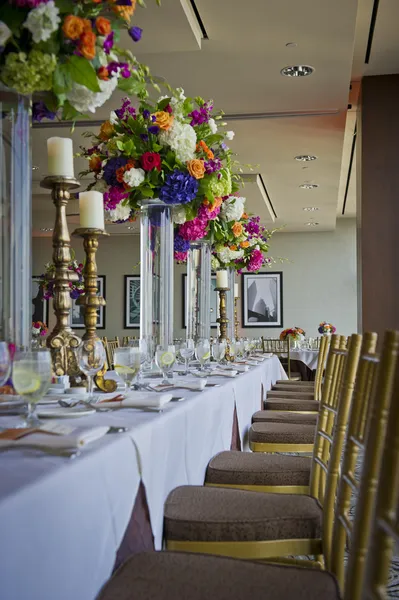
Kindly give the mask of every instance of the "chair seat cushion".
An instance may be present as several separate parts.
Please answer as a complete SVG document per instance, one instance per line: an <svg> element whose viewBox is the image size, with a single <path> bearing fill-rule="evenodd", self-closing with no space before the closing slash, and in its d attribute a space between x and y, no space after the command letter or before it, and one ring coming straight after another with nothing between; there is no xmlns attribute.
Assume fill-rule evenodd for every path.
<svg viewBox="0 0 399 600"><path fill-rule="evenodd" d="M279 423L304 424L312 425L316 425L318 416L316 413L307 414L309 413L282 412L270 410L260 410L253 414L252 419L252 423L260 422Z"/></svg>
<svg viewBox="0 0 399 600"><path fill-rule="evenodd" d="M275 423L259 422L253 424L249 431L249 439L250 443L293 444L313 444L316 430L316 426L307 424Z"/></svg>
<svg viewBox="0 0 399 600"><path fill-rule="evenodd" d="M306 457L234 451L225 451L216 455L208 464L205 481L207 483L222 484L288 486L296 485L301 486L308 486L310 481L311 457Z"/></svg>
<svg viewBox="0 0 399 600"><path fill-rule="evenodd" d="M286 411L318 411L320 406L319 402L314 400L293 399L275 398L270 399L266 399L265 404L265 408L267 409L279 411L279 410Z"/></svg>
<svg viewBox="0 0 399 600"><path fill-rule="evenodd" d="M226 488L194 486L182 486L173 490L166 499L164 514L165 536L167 540L194 541L252 541L302 539L317 539L321 537L322 508L315 498L305 495L292 495L254 492Z"/></svg>
<svg viewBox="0 0 399 600"><path fill-rule="evenodd" d="M212 598L219 600L304 600L340 600L337 582L331 574L325 571L288 566L263 564L236 559L191 553L162 551L136 554L129 559L113 576L106 584L97 600L208 600Z"/></svg>
<svg viewBox="0 0 399 600"><path fill-rule="evenodd" d="M284 379L286 380L278 380L277 379L276 384L284 384L297 386L298 385L310 386L313 382L307 381L288 379Z"/></svg>
<svg viewBox="0 0 399 600"><path fill-rule="evenodd" d="M310 391L293 390L285 389L283 390L269 390L266 395L267 399L284 398L291 399L310 400L314 400L314 391Z"/></svg>
<svg viewBox="0 0 399 600"><path fill-rule="evenodd" d="M276 384L272 386L272 390L300 391L301 392L314 392L315 385L311 382L289 382L287 383L282 383ZM302 384L306 383L306 385ZM293 384L295 383L298 385Z"/></svg>

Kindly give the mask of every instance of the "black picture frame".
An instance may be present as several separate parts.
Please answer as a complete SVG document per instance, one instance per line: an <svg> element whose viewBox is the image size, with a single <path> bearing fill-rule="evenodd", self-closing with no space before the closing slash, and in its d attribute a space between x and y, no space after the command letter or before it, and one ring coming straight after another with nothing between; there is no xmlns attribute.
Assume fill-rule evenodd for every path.
<svg viewBox="0 0 399 600"><path fill-rule="evenodd" d="M124 275L124 313L123 320L124 318L123 327L125 329L140 329L140 275Z"/></svg>
<svg viewBox="0 0 399 600"><path fill-rule="evenodd" d="M84 318L84 307L76 304L76 299L72 299L72 305L69 318L69 322L72 329L85 329ZM106 305L99 308L97 315L97 319L96 330L104 330L106 327ZM97 278L97 282L98 294L102 296L106 300L106 275L99 275Z"/></svg>
<svg viewBox="0 0 399 600"><path fill-rule="evenodd" d="M31 294L32 298L32 322L36 321L40 321L44 323L48 326L49 308L49 300L44 299L44 294L42 285L40 285L40 280L43 279L39 276L32 276Z"/></svg>
<svg viewBox="0 0 399 600"><path fill-rule="evenodd" d="M283 271L276 272L243 273L242 278L242 326L245 328L283 328Z"/></svg>
<svg viewBox="0 0 399 600"><path fill-rule="evenodd" d="M211 274L211 328L217 328L218 324L216 320L218 317L218 307L219 303L218 294L215 290L216 284L216 274ZM183 300L182 305L182 325L185 330L187 328L186 317L187 291L187 273L182 273L182 296Z"/></svg>

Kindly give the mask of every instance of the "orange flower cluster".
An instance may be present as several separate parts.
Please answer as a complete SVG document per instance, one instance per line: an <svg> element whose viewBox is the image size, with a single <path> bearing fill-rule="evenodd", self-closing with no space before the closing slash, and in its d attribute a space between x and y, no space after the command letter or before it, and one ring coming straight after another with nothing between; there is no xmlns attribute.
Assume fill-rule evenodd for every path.
<svg viewBox="0 0 399 600"><path fill-rule="evenodd" d="M214 154L209 148L206 143L202 140L197 144L196 149L196 151L199 152L203 151L209 160L215 159L214 158Z"/></svg>
<svg viewBox="0 0 399 600"><path fill-rule="evenodd" d="M131 0L131 4L130 6L126 5L121 5L113 6L112 9L115 13L122 17L125 21L129 22L135 11L136 7L136 0ZM112 4L116 2L116 0L111 0ZM96 1L98 0L93 0Z"/></svg>
<svg viewBox="0 0 399 600"><path fill-rule="evenodd" d="M90 158L89 165L89 169L94 172L99 172L101 171L102 161L100 157L95 155L94 155Z"/></svg>
<svg viewBox="0 0 399 600"><path fill-rule="evenodd" d="M103 122L101 126L99 136L103 141L107 141L112 135L114 132L114 128L112 124L111 124L109 120Z"/></svg>
<svg viewBox="0 0 399 600"><path fill-rule="evenodd" d="M237 250L237 246L236 245L232 245L228 248L230 248L230 250L235 251Z"/></svg>
<svg viewBox="0 0 399 600"><path fill-rule="evenodd" d="M116 176L117 180L119 183L123 183L125 189L128 190L131 188L125 183L123 179L124 175L125 172L135 167L136 163L133 159L129 159L126 165L121 167L116 170Z"/></svg>
<svg viewBox="0 0 399 600"><path fill-rule="evenodd" d="M245 248L249 247L250 244L249 241L244 241L240 243L240 247L245 249Z"/></svg>
<svg viewBox="0 0 399 600"><path fill-rule="evenodd" d="M91 20L81 18L74 15L67 15L64 20L62 29L66 38L73 40L79 40L78 49L84 58L91 60L95 58L96 54L95 43L96 45L96 35L92 28ZM95 22L97 32L101 35L108 35L112 30L110 21L104 17L98 17Z"/></svg>

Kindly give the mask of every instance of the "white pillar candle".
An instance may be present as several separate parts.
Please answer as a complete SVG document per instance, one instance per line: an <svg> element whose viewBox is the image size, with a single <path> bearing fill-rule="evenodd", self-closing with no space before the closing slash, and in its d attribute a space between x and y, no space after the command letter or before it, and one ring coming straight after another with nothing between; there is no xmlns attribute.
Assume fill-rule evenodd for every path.
<svg viewBox="0 0 399 600"><path fill-rule="evenodd" d="M68 138L52 137L47 140L48 162L48 175L55 176L74 177L73 152L73 148L72 139Z"/></svg>
<svg viewBox="0 0 399 600"><path fill-rule="evenodd" d="M237 298L239 297L239 288L238 283L235 283L234 286L234 297Z"/></svg>
<svg viewBox="0 0 399 600"><path fill-rule="evenodd" d="M216 273L216 287L219 288L227 288L229 287L228 282L228 274L227 270L218 270Z"/></svg>
<svg viewBox="0 0 399 600"><path fill-rule="evenodd" d="M103 194L97 191L90 191L79 193L80 226L83 228L95 228L103 230L105 229L104 220Z"/></svg>

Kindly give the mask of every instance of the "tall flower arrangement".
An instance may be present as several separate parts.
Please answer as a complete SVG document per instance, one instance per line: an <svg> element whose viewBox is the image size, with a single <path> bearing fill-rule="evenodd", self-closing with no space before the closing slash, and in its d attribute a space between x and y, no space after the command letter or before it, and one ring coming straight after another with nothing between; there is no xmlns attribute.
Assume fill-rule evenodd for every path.
<svg viewBox="0 0 399 600"><path fill-rule="evenodd" d="M213 102L206 102L201 98L191 99L186 97L182 89L178 89L169 96L161 98L154 104L142 99L135 108L127 97L119 109L111 112L110 119L102 124L99 135L86 134L93 139L93 147L83 150L83 154L89 161L89 170L82 174L93 173L94 181L88 188L104 192L104 206L110 221L119 222L134 219L142 201L159 199L169 205L173 205L173 220L179 227L177 244L201 238L205 235L208 221L218 214L222 197L231 193L235 184L231 172L231 152L226 143L234 134L224 130L225 124L219 123L221 115L213 115Z"/></svg>
<svg viewBox="0 0 399 600"><path fill-rule="evenodd" d="M130 23L136 8L136 0L10 0L2 3L0 26L0 80L7 86L15 89L22 94L31 94L37 92L46 92L46 100L33 103L33 117L40 121L44 118L55 119L57 109L62 108L63 119L74 119L85 113L93 113L108 100L117 87L130 94L145 95L148 69L137 61L130 50L122 49L118 44L121 33L126 29L133 43L139 41L142 33L141 28Z"/></svg>

